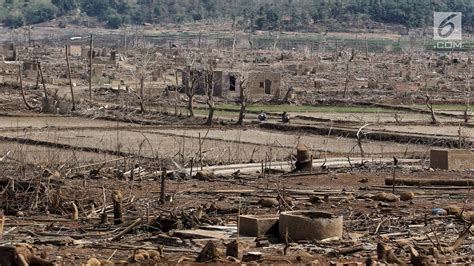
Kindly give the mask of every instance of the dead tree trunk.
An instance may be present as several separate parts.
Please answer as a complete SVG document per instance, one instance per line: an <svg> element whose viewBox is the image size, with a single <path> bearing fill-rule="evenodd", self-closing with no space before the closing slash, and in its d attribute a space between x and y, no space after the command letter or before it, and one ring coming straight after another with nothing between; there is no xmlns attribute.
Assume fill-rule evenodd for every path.
<svg viewBox="0 0 474 266"><path fill-rule="evenodd" d="M43 97L45 97L45 101L47 105L48 106L49 106L49 102L47 90L45 83L43 74L41 66L41 63L39 62L37 62L38 69L40 76L44 92L45 96Z"/></svg>
<svg viewBox="0 0 474 266"><path fill-rule="evenodd" d="M121 191L117 190L114 190L112 194L113 205L114 219L114 224L119 224L123 223L122 206L123 195L122 195Z"/></svg>
<svg viewBox="0 0 474 266"><path fill-rule="evenodd" d="M187 80L188 78L186 85L186 94L188 98L188 104L187 108L189 112L189 117L194 117L194 108L193 110L194 105L193 104L195 92L195 85L197 81L198 75L191 70L190 70L187 75Z"/></svg>
<svg viewBox="0 0 474 266"><path fill-rule="evenodd" d="M66 46L66 61L67 63L68 75L70 87L72 102L72 111L74 111L76 110L75 101L73 86L72 82L71 73L69 58L69 50L67 44Z"/></svg>
<svg viewBox="0 0 474 266"><path fill-rule="evenodd" d="M160 201L162 204L166 202L166 172L167 171L163 170L161 177Z"/></svg>
<svg viewBox="0 0 474 266"><path fill-rule="evenodd" d="M91 33L90 38L90 53L89 70L89 100L92 101L92 85L93 67L93 36Z"/></svg>
<svg viewBox="0 0 474 266"><path fill-rule="evenodd" d="M106 224L108 219L108 217L106 211L106 206L107 208L106 201L106 194L104 186L103 188L102 186L103 203L103 209L101 215L101 224Z"/></svg>
<svg viewBox="0 0 474 266"><path fill-rule="evenodd" d="M239 95L240 105L239 118L237 124L242 126L244 121L246 109L248 98L246 85L246 81L244 77L242 76L239 83L240 94Z"/></svg>
<svg viewBox="0 0 474 266"><path fill-rule="evenodd" d="M468 81L467 84L466 99L465 104L464 117L464 121L466 124L468 123L470 119L469 115L470 105L470 100L471 88L470 81L472 74L467 77Z"/></svg>
<svg viewBox="0 0 474 266"><path fill-rule="evenodd" d="M359 148L361 156L361 158L365 158L365 152L363 148L363 146L362 139L364 134L363 133L363 129L369 125L367 124L366 124L360 128L359 129L356 135L357 137L357 144Z"/></svg>
<svg viewBox="0 0 474 266"><path fill-rule="evenodd" d="M432 102L431 101L431 97L427 94L425 95L426 101L426 105L430 112L431 120L431 124L436 124L438 123L435 112L433 106Z"/></svg>
<svg viewBox="0 0 474 266"><path fill-rule="evenodd" d="M188 106L187 108L189 112L189 117L194 117L193 103L194 95L194 94L189 93L188 95L187 93L188 99Z"/></svg>
<svg viewBox="0 0 474 266"><path fill-rule="evenodd" d="M236 30L234 27L233 38L232 53L232 60L236 59L235 58L235 54L236 42Z"/></svg>
<svg viewBox="0 0 474 266"><path fill-rule="evenodd" d="M213 69L209 70L206 76L206 85L207 91L206 89L207 98L207 102L209 109L208 117L207 118L206 125L212 126L213 122L213 118L215 110L215 104L213 96L214 92L214 81L213 83L214 78Z"/></svg>
<svg viewBox="0 0 474 266"><path fill-rule="evenodd" d="M175 96L174 109L174 113L176 117L178 114L178 96L179 98L178 92L178 88L179 84L178 79L178 72L179 71L175 70L175 79L176 83Z"/></svg>
<svg viewBox="0 0 474 266"><path fill-rule="evenodd" d="M367 37L365 37L365 56L368 60L369 56L369 47Z"/></svg>
<svg viewBox="0 0 474 266"><path fill-rule="evenodd" d="M349 79L349 62L347 62L346 65L346 76L344 90L343 98L347 98L348 87Z"/></svg>
<svg viewBox="0 0 474 266"><path fill-rule="evenodd" d="M143 73L140 78L140 107L141 113L143 113L145 112L144 99L144 88L145 78Z"/></svg>
<svg viewBox="0 0 474 266"><path fill-rule="evenodd" d="M428 77L427 75L428 71L425 65L425 71L424 84L425 100L425 104L429 110L430 112L431 120L431 124L436 124L438 123L431 99L431 96L428 90Z"/></svg>
<svg viewBox="0 0 474 266"><path fill-rule="evenodd" d="M37 76L36 81L35 90L39 90L40 72L39 74L39 71L38 62L36 62L37 68Z"/></svg>
<svg viewBox="0 0 474 266"><path fill-rule="evenodd" d="M206 123L206 125L212 126L213 124L213 117L215 112L215 108L214 103L210 104L208 102L209 107L209 111L208 116Z"/></svg>
<svg viewBox="0 0 474 266"><path fill-rule="evenodd" d="M20 87L22 98L26 106L29 110L32 110L33 108L28 102L25 96L22 80L22 67L23 66L19 65L19 71L18 73L19 77L19 81Z"/></svg>

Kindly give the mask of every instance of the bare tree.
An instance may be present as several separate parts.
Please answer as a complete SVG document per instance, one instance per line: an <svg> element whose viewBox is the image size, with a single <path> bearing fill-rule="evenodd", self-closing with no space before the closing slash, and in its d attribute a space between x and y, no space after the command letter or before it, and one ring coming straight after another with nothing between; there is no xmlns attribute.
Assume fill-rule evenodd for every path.
<svg viewBox="0 0 474 266"><path fill-rule="evenodd" d="M92 85L93 67L93 36L91 33L90 38L90 48L89 53L90 51L89 57L90 55L89 62L89 100L92 101Z"/></svg>
<svg viewBox="0 0 474 266"><path fill-rule="evenodd" d="M194 97L198 83L202 77L202 73L198 71L195 67L195 63L198 56L191 51L189 53L183 55L187 60L188 64L185 68L181 70L183 81L184 91L188 99L187 108L189 113L189 117L194 117ZM177 74L176 77L177 80Z"/></svg>
<svg viewBox="0 0 474 266"><path fill-rule="evenodd" d="M356 135L357 137L357 146L359 147L360 153L362 158L365 158L365 152L363 148L363 146L362 139L365 134L363 132L364 128L368 126L369 126L369 124L365 124L361 127L360 127Z"/></svg>
<svg viewBox="0 0 474 266"><path fill-rule="evenodd" d="M20 63L19 67L19 71L18 74L19 78L19 82L22 98L26 106L29 110L32 110L34 108L28 102L25 96L23 85L22 78L22 66Z"/></svg>
<svg viewBox="0 0 474 266"><path fill-rule="evenodd" d="M472 77L472 69L470 74L466 74L467 82L467 88L465 88L465 103L464 118L464 122L467 124L469 121L470 117L469 113L470 107L470 102L471 86L470 81Z"/></svg>
<svg viewBox="0 0 474 266"><path fill-rule="evenodd" d="M149 75L151 62L155 61L155 54L152 49L153 48L152 44L148 43L144 43L144 47L142 52L141 55L141 63L142 63L138 68L136 74L137 72L137 79L139 80L140 86L138 99L139 97L140 110L142 113L146 112L145 103L145 92L144 94L145 86L145 82L148 75Z"/></svg>
<svg viewBox="0 0 474 266"><path fill-rule="evenodd" d="M145 74L143 70L141 71L140 80L140 97L139 95L140 109L141 113L143 113L147 110L145 110L144 101L144 94L145 78Z"/></svg>
<svg viewBox="0 0 474 266"><path fill-rule="evenodd" d="M434 109L432 101L432 96L430 92L429 93L428 82L428 69L426 65L423 65L424 69L423 67L424 89L425 104L429 111L430 111L431 123L432 124L436 124L438 123Z"/></svg>
<svg viewBox="0 0 474 266"><path fill-rule="evenodd" d="M349 65L350 61L347 61L346 64L346 76L344 88L343 97L344 99L347 98L348 87L349 81Z"/></svg>
<svg viewBox="0 0 474 266"><path fill-rule="evenodd" d="M46 86L42 70L41 65L42 64L38 61L37 60L37 65L41 80L41 81L43 88L44 93L44 97L46 104L47 107L49 104L48 92Z"/></svg>
<svg viewBox="0 0 474 266"><path fill-rule="evenodd" d="M64 46L67 48L65 49L66 55L66 60L67 64L68 76L70 88L71 95L72 101L72 111L75 111L76 109L74 93L72 81L71 72L70 64L69 59L69 47L68 45Z"/></svg>
<svg viewBox="0 0 474 266"><path fill-rule="evenodd" d="M438 123L434 109L430 92L429 92L427 84L427 77L425 77L425 103L430 112L431 119L431 123L433 124L437 124Z"/></svg>
<svg viewBox="0 0 474 266"><path fill-rule="evenodd" d="M247 104L249 96L247 85L247 78L245 74L241 73L239 81L239 87L240 91L239 96L240 105L239 118L237 124L239 125L243 125L243 121L244 121Z"/></svg>
<svg viewBox="0 0 474 266"><path fill-rule="evenodd" d="M233 36L232 51L232 60L236 59L235 58L235 50L236 46L237 32L235 26L233 26Z"/></svg>
<svg viewBox="0 0 474 266"><path fill-rule="evenodd" d="M187 108L189 112L189 117L194 117L194 98L196 90L196 86L201 75L200 74L197 70L191 67L187 67L186 70L185 77L186 75L185 81L186 79L185 85L185 91L186 95L188 98L188 103Z"/></svg>
<svg viewBox="0 0 474 266"><path fill-rule="evenodd" d="M206 71L205 76L205 85L206 89L207 101L206 101L209 108L209 111L206 124L210 126L213 124L213 117L215 110L214 91L214 71L216 63L215 61L211 63L210 63Z"/></svg>

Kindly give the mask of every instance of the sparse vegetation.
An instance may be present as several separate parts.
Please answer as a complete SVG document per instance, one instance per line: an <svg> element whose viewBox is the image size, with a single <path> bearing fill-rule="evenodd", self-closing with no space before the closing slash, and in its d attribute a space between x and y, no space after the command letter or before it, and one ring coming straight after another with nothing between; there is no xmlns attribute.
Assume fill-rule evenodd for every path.
<svg viewBox="0 0 474 266"><path fill-rule="evenodd" d="M231 1L209 0L201 1L179 0L175 1L165 0L142 0L138 1L116 0L44 0L31 2L22 0L3 0L0 6L4 13L3 22L8 22L12 26L17 26L20 16L29 24L46 21L56 16L74 13L78 10L105 22L111 27L115 28L124 23L140 24L145 22L150 23L178 23L208 20L226 19L230 21L238 17L238 22L250 30L267 30L282 29L292 31L305 29L310 30L315 22L332 28L337 27L341 29L350 25L362 25L370 21L374 23L383 23L400 25L408 29L418 27L427 27L431 24L433 11L452 11L463 12L463 17L467 30L471 30L474 21L473 2L460 0L452 1L437 1L433 0L411 1L402 0L390 1L375 0L365 1L352 1L348 0L332 1L314 1L306 0L296 1L286 0L282 1L262 0L258 1L242 0Z"/></svg>

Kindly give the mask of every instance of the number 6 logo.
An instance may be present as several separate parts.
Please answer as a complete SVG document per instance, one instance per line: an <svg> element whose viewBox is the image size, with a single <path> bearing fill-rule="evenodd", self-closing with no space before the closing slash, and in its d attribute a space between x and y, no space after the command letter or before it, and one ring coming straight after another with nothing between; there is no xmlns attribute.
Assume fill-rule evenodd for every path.
<svg viewBox="0 0 474 266"><path fill-rule="evenodd" d="M459 12L434 12L434 40L462 40L462 14Z"/></svg>

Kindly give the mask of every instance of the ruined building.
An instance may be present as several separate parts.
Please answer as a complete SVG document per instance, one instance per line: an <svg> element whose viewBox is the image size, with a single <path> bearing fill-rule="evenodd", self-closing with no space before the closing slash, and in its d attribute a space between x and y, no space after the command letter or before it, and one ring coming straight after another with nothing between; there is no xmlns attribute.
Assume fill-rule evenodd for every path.
<svg viewBox="0 0 474 266"><path fill-rule="evenodd" d="M266 97L264 96L280 97L281 74L267 71L256 71L254 72L250 72L247 77L246 84L249 94L253 97ZM241 73L240 72L227 69L217 69L213 71L214 96L222 97L229 96L238 96L240 93ZM204 70L194 70L191 75L195 75L196 81L195 83L196 93L202 95L206 93L205 89ZM188 73L190 73L189 68L181 71L182 83L185 87L188 83Z"/></svg>

